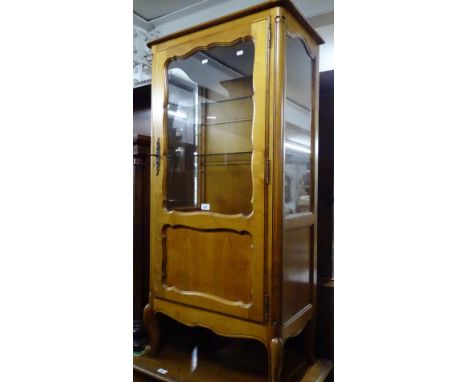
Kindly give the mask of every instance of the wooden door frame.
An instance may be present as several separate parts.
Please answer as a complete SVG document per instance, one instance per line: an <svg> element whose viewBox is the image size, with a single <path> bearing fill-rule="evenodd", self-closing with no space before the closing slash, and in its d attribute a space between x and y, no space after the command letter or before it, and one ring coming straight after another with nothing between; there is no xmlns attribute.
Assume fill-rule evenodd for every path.
<svg viewBox="0 0 468 382"><path fill-rule="evenodd" d="M155 157L152 161L151 184L151 233L150 237L151 257L151 296L156 297L259 322L265 321L264 307L266 254L265 249L265 224L267 217L265 207L267 192L265 185L265 164L267 160L268 112L267 107L269 87L268 69L269 61L269 37L270 17L267 13L254 15L210 28L189 36L184 36L153 47L153 60L152 119L152 151L156 152L158 138L161 143L161 170L157 176ZM167 145L166 122L164 108L168 98L166 82L168 65L174 58L186 58L198 51L205 50L217 45L232 45L244 39L252 39L255 44L255 51L253 81L254 93L254 111L252 131L253 152L252 157L252 183L253 187L252 212L248 215L226 215L213 212L191 212L169 211L164 207ZM254 239L254 248L252 268L252 300L248 309L236 303L227 304L218 299L197 293L184 294L164 287L162 265L164 261L162 248L164 228L182 226L204 230L227 229L240 233L249 232Z"/></svg>

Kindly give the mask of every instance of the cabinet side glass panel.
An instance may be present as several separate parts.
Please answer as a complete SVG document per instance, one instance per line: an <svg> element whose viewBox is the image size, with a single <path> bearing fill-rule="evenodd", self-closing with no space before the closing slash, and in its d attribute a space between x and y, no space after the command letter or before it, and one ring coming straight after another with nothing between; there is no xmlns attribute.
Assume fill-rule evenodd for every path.
<svg viewBox="0 0 468 382"><path fill-rule="evenodd" d="M311 181L311 142L312 104L312 67L313 63L301 39L287 36L286 45L287 49L286 77L284 119L284 209L285 215L310 211Z"/></svg>
<svg viewBox="0 0 468 382"><path fill-rule="evenodd" d="M168 94L165 109L167 144L166 189L166 208L170 210L191 211L203 210L227 214L249 214L252 210L252 175L251 168L252 150L253 86L252 81L254 58L254 42L248 39L229 46L216 45L207 50L197 51L188 57L174 59L167 65L167 84Z"/></svg>
<svg viewBox="0 0 468 382"><path fill-rule="evenodd" d="M283 318L285 322L310 302L310 257L312 228L310 224L311 206L311 171L311 167L312 85L313 62L302 39L286 35L286 68L284 110L284 168L283 211L284 215L283 250Z"/></svg>

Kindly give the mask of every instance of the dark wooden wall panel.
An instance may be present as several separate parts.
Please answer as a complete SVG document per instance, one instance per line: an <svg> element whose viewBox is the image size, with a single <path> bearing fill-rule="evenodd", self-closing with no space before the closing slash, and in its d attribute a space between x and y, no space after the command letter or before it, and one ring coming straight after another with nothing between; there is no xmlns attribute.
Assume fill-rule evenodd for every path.
<svg viewBox="0 0 468 382"><path fill-rule="evenodd" d="M334 199L334 71L320 72L319 119L319 144L318 195L318 277L333 278L333 215L334 211L333 207Z"/></svg>
<svg viewBox="0 0 468 382"><path fill-rule="evenodd" d="M148 301L149 285L149 207L150 185L150 152L151 100L150 86L143 87L134 89L133 98L134 122L134 131L146 131L146 135L133 134L133 161L134 165L133 180L133 298L133 319L134 351L141 350L145 343L145 332L143 328L143 310Z"/></svg>
<svg viewBox="0 0 468 382"><path fill-rule="evenodd" d="M333 360L334 356L334 290L333 267L333 248L334 180L334 71L320 72L320 96L319 119L319 172L318 195L318 255L317 317L317 332L315 346L317 356ZM327 380L333 382L333 372Z"/></svg>

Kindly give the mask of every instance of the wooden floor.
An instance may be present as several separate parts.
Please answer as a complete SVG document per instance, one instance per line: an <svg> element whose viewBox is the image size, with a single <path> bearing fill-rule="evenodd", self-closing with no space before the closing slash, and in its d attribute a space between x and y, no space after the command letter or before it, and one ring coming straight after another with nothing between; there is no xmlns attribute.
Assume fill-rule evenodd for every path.
<svg viewBox="0 0 468 382"><path fill-rule="evenodd" d="M267 352L262 344L251 340L224 338L202 328L189 328L174 322L167 322L163 334L162 349L156 357L150 357L146 355L134 357L134 382L160 381L173 382L267 382ZM291 339L286 342L282 374L282 382L314 382L325 381L332 367L331 362L326 360L318 360L311 368L307 363L301 348L299 339Z"/></svg>

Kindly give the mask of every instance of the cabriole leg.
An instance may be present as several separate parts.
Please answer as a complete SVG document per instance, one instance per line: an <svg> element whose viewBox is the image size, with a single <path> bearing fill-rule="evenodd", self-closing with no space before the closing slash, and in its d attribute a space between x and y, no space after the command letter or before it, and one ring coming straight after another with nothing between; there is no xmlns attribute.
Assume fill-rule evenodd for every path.
<svg viewBox="0 0 468 382"><path fill-rule="evenodd" d="M280 382L280 376L282 364L283 356L283 343L282 339L278 338L273 338L270 342L268 351L269 359L269 382Z"/></svg>

